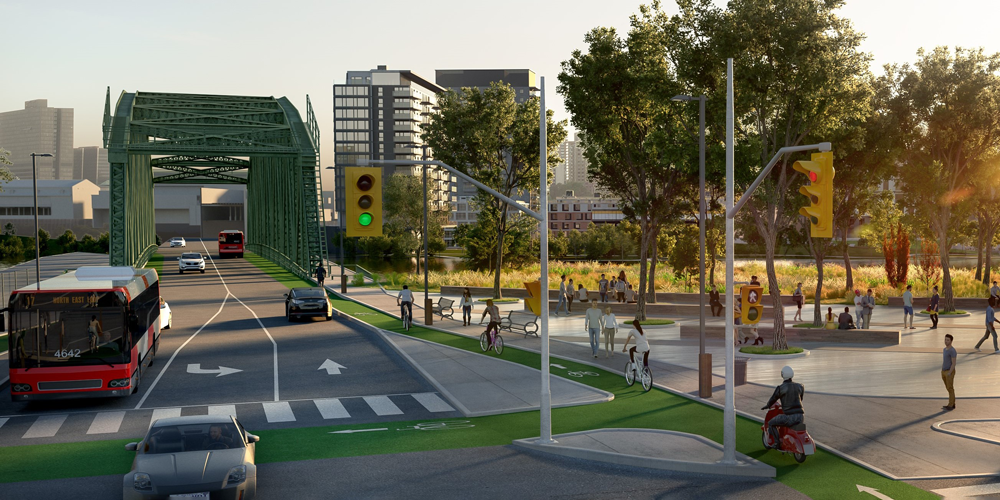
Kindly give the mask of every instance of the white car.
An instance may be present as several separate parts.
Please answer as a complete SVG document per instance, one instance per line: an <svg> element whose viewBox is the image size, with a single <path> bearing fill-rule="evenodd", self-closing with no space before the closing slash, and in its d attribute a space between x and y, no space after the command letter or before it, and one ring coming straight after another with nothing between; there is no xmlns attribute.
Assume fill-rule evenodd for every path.
<svg viewBox="0 0 1000 500"><path fill-rule="evenodd" d="M179 269L179 273L182 274L186 271L200 271L201 273L205 273L205 261L202 255L196 252L190 253L184 252L178 260Z"/></svg>
<svg viewBox="0 0 1000 500"><path fill-rule="evenodd" d="M186 242L184 238L180 237L175 237L170 240L169 241L169 245L171 248L176 247L186 247Z"/></svg>
<svg viewBox="0 0 1000 500"><path fill-rule="evenodd" d="M160 330L170 329L172 325L172 313L170 308L166 301L161 298L160 303Z"/></svg>

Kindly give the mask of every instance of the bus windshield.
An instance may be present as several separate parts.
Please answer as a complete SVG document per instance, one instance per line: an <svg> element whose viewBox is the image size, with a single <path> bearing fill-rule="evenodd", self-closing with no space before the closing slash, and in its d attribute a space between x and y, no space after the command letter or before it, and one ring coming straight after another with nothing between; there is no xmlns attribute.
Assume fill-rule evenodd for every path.
<svg viewBox="0 0 1000 500"><path fill-rule="evenodd" d="M11 368L26 368L129 363L130 349L125 312L119 292L101 292L38 293L18 294L11 304L11 319L9 345Z"/></svg>
<svg viewBox="0 0 1000 500"><path fill-rule="evenodd" d="M240 233L221 233L219 238L221 242L229 244L239 244L243 242L243 235Z"/></svg>

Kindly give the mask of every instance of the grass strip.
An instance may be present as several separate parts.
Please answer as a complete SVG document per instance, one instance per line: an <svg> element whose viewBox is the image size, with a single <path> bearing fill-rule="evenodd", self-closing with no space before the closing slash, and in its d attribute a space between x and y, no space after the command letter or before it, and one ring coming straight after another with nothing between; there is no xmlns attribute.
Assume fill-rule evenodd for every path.
<svg viewBox="0 0 1000 500"><path fill-rule="evenodd" d="M640 321L640 325L645 326L670 325L676 323L672 320L666 319L649 319L642 321ZM632 324L629 322L623 324L627 326Z"/></svg>
<svg viewBox="0 0 1000 500"><path fill-rule="evenodd" d="M3 334L0 338L0 352L4 352L8 350L8 338L7 334Z"/></svg>
<svg viewBox="0 0 1000 500"><path fill-rule="evenodd" d="M257 463L264 463L490 446L509 445L513 440L538 436L539 416L537 410L518 413L451 420L468 420L473 427L433 432L421 431L415 426L428 420L256 431L262 437L257 452ZM567 371L590 371L599 375L576 380L615 394L615 399L609 403L554 409L552 421L555 434L602 428L645 428L673 430L701 435L721 444L723 412L719 409L660 390L644 393L639 386L628 387L620 374L569 360L559 359ZM763 450L760 423L737 416L736 446L738 451L775 467L779 481L817 500L851 498L858 496L856 484L871 487L894 499L937 499L935 495L903 482L892 481L820 449L803 464L797 464L791 456ZM9 447L0 456L0 482L6 482L127 473L133 455L122 448L129 439L62 444ZM372 308L331 296L334 307L375 326L403 334L399 320ZM481 354L476 340L414 325L408 335ZM308 282L257 256L246 253L247 260L287 287L308 286ZM502 359L535 368L540 368L540 355L508 346ZM349 434L330 434L334 431L383 427L389 430ZM564 370L553 370L553 375L562 376Z"/></svg>
<svg viewBox="0 0 1000 500"><path fill-rule="evenodd" d="M740 352L748 354L771 355L781 355L803 353L803 348L799 347L789 347L788 349L775 351L772 347L766 347L762 346L760 347L749 346L740 348Z"/></svg>
<svg viewBox="0 0 1000 500"><path fill-rule="evenodd" d="M158 252L153 254L147 262L145 267L155 269L158 275L162 275L163 271L164 256Z"/></svg>
<svg viewBox="0 0 1000 500"><path fill-rule="evenodd" d="M938 313L939 316L958 315L964 315L969 313L967 311L959 310L954 311L942 311ZM925 315L929 316L931 312L924 310L918 312L918 314Z"/></svg>
<svg viewBox="0 0 1000 500"><path fill-rule="evenodd" d="M477 300L477 302L484 302L491 301L495 303L514 303L519 302L520 299L514 298L501 298L497 299L493 298L482 298Z"/></svg>

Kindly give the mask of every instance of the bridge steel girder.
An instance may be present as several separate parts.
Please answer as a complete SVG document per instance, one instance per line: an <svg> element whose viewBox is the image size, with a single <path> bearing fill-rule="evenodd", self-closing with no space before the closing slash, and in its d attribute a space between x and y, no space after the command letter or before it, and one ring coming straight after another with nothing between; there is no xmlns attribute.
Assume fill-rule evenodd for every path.
<svg viewBox="0 0 1000 500"><path fill-rule="evenodd" d="M112 117L109 88L106 96L104 134L111 165L110 217L111 229L110 264L122 266L143 266L157 249L153 197L153 183L245 183L247 187L247 249L307 278L318 264L327 262L327 252L319 154L318 127L307 95L307 123L287 98L122 92ZM180 173L153 178L153 167L175 171ZM247 178L228 175L224 172L248 169Z"/></svg>

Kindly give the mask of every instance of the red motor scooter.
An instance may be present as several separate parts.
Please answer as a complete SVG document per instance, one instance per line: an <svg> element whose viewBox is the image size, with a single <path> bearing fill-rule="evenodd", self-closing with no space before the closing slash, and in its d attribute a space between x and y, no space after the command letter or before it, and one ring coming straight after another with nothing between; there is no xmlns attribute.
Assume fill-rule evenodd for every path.
<svg viewBox="0 0 1000 500"><path fill-rule="evenodd" d="M780 442L780 446L775 449L784 453L791 453L797 462L801 463L805 461L806 457L815 453L816 447L815 443L806 430L806 425L803 423L790 427L779 427L778 430ZM773 439L768 430L768 425L772 418L783 413L782 412L780 401L771 406L765 417L764 425L762 427L762 441L765 448L773 448Z"/></svg>

